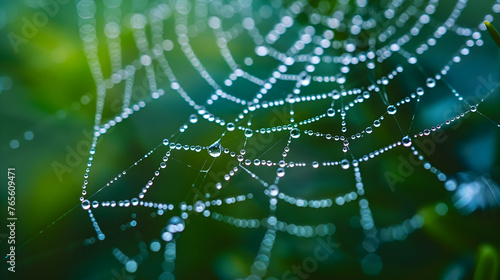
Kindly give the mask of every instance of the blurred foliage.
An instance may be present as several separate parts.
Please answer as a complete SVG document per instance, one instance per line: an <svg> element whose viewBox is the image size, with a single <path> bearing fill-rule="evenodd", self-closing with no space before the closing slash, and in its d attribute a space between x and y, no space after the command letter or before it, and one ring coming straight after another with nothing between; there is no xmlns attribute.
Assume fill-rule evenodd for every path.
<svg viewBox="0 0 500 280"><path fill-rule="evenodd" d="M149 242L156 237L170 215L155 218L148 209L96 209L95 214L107 235L106 240L89 245L86 241L96 236L87 214L81 210L79 200L95 112L95 85L90 73L79 36L76 10L74 1L59 1L58 10L21 43L10 39L9 34L23 35L44 8L42 1L0 1L0 77L10 77L13 86L0 92L1 127L1 170L16 166L17 178L17 279L112 279L123 273L121 264L112 256L111 249L117 247L130 255L137 254L140 241ZM408 236L405 241L382 244L378 251L383 261L383 269L376 279L497 279L500 213L496 208L463 216L453 208L450 193L427 171L419 167L403 182L390 189L384 176L387 171L397 172L401 163L398 156L408 157L407 150L398 148L363 165L362 175L378 228L389 226L419 213L426 219L424 228ZM176 272L179 279L230 279L247 275L264 233L264 229L244 230L193 215L186 230L178 241ZM102 137L91 174L89 192L95 191L175 131L192 111L175 96L166 95ZM490 174L494 181L500 182L498 128L477 113L462 120L458 129L446 128L446 139L426 158L447 175L467 170ZM331 222L336 225L335 240L341 245L338 251L312 274L310 279L356 279L368 277L361 271L360 261L364 254L361 243L363 236L355 216L360 213L355 204L323 210L298 209L285 206L278 213L286 221L309 224ZM499 53L492 40L484 35L486 45L447 76L448 81L464 95L471 95L484 81L497 83L499 79ZM283 182L290 191L307 198L334 197L355 183L352 174L321 171L313 175L299 170ZM188 188L207 157L203 155L179 155L159 181L154 197L179 201L194 196ZM269 274L277 275L311 255L315 241L278 233ZM437 88L421 105L414 127L423 128L441 122L442 112L456 104L456 100L446 88ZM160 154L145 161L123 181L99 194L96 199L117 199L137 192L154 171ZM203 100L209 89L176 47L172 52L171 62L181 83L196 98ZM226 77L228 71L210 34L201 34L191 41L214 77ZM307 138L292 148L301 151L291 156L306 161L338 156L325 141ZM369 141L351 149L367 152L398 140L396 123L385 123ZM385 90L392 101L425 82L425 74L408 72ZM419 61L425 72L432 73L438 70L449 50L455 50L457 43L451 39ZM228 213L245 218L265 217L267 206L261 196L252 201L253 205L223 207ZM197 124L196 131L182 139L187 143L208 145L218 138L223 128L214 129ZM372 121L386 105L375 103L362 105L349 121L359 127ZM161 270L161 254L150 254L150 260L139 269L136 279L155 279ZM473 4L461 18L465 26L480 22L491 1ZM497 89L479 108L482 113L495 121L500 122L499 93ZM324 109L320 105L297 105L295 119L304 119ZM124 57L127 63L137 58L132 35L124 34L123 47L130 50ZM273 63L264 59L250 68L260 77L268 76ZM252 50L247 42L241 41L229 46L241 59ZM239 173L236 193L253 190L255 184ZM120 231L119 226L128 221L133 213L137 214L138 227L136 231ZM254 89L245 84L232 86L245 97L253 95ZM377 68L377 75L382 75L398 63L395 58ZM235 109L228 104L217 108L222 115L232 115ZM245 137L225 139L224 145L237 147ZM445 216L436 213L436 205L442 202L449 206ZM338 122L328 122L317 127L324 130L341 127ZM401 126L408 127L413 107L400 114L407 116ZM271 113L253 121L264 124L275 115ZM117 113L110 101L106 113L109 118ZM353 76L366 78L363 69L353 69ZM282 141L286 133L269 140L270 145ZM25 140L25 131L33 131L34 140ZM109 96L120 99L120 89L114 89ZM216 162L214 170L225 170L224 162ZM19 148L11 149L11 140L19 140ZM359 86L359 81L353 78L346 86ZM2 190L0 197L2 206L7 196ZM159 86L167 88L169 83L165 78ZM273 94L286 96L286 84L282 91ZM312 1L314 5L327 5L325 1ZM330 89L310 87L324 93ZM282 151L268 151L270 157ZM258 147L258 139L248 144ZM6 213L2 210L0 217L4 222ZM1 181L4 186L7 178L2 175ZM451 6L441 0L440 5ZM234 194L230 190L222 196Z"/></svg>

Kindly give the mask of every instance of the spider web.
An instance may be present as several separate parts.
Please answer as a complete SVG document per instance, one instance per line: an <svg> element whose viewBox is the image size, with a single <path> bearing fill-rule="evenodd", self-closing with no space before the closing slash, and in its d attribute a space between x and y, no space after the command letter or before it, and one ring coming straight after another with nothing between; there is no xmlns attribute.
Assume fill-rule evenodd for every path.
<svg viewBox="0 0 500 280"><path fill-rule="evenodd" d="M355 217L364 251L360 266L366 274L378 274L383 266L377 251L381 244L403 239L424 225L424 217L415 212L391 226L378 226L373 214L365 170L380 158L400 153L412 156L428 182L438 182L451 192L453 181L429 161L416 143L421 143L472 114L480 114L497 126L495 121L482 114L478 108L496 87L479 98L455 88L447 78L468 57L481 51L483 20L494 20L490 12L499 13L500 1L493 3L475 23L463 19L469 1L384 1L374 4L364 0L310 3L306 1L193 1L135 1L105 0L101 6L90 0L80 0L77 5L81 37L90 69L96 84L97 97L93 140L82 188L82 208L88 212L98 240L103 240L109 235L141 228L140 215L156 217L160 227L147 243L139 242L140 254L131 257L115 247L113 254L129 273L135 273L148 259L148 252L164 251L163 264L158 270L159 279L173 279L177 255L177 239L187 232L193 217L202 217L212 223L224 223L248 231L263 228L261 241L251 264L249 279L259 279L267 275L274 259L286 256L272 253L276 241L286 235L306 238L333 237L345 221L331 213L345 211ZM112 136L128 137L150 133L148 152L144 153L123 144L120 149L136 156L134 161L124 163L121 170L106 170L107 159L99 157L99 150L111 147L107 142L126 141ZM426 109L440 102L457 105L460 109L429 120ZM132 209L132 219L125 223L102 222L97 214L112 211L115 218L125 209ZM390 188L403 181L402 174L384 173ZM127 130L134 119L139 131ZM292 218L286 216L287 211L296 211ZM85 241L91 245L96 239L92 237Z"/></svg>

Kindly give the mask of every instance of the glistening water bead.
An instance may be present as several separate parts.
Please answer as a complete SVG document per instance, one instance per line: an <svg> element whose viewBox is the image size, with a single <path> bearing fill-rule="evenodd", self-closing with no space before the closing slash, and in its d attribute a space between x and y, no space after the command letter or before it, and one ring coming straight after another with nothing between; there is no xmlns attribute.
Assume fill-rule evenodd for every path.
<svg viewBox="0 0 500 280"><path fill-rule="evenodd" d="M136 261L134 260L128 260L125 265L125 268L127 272L132 273L136 272L136 271L138 267L138 265Z"/></svg>
<svg viewBox="0 0 500 280"><path fill-rule="evenodd" d="M268 186L270 187L268 188L270 196L274 196L273 197L278 195L279 193L279 189L277 185L270 185L272 186Z"/></svg>
<svg viewBox="0 0 500 280"><path fill-rule="evenodd" d="M90 201L88 200L83 200L81 204L82 208L85 210L91 209L90 208Z"/></svg>
<svg viewBox="0 0 500 280"><path fill-rule="evenodd" d="M397 110L395 106L393 105L389 105L387 108L387 110L388 114L392 115L396 114Z"/></svg>
<svg viewBox="0 0 500 280"><path fill-rule="evenodd" d="M222 147L218 140L216 142L211 145L207 148L209 155L215 158L220 156L222 152Z"/></svg>
<svg viewBox="0 0 500 280"><path fill-rule="evenodd" d="M244 133L245 137L249 138L253 136L253 130L248 128L247 128Z"/></svg>
<svg viewBox="0 0 500 280"><path fill-rule="evenodd" d="M299 138L301 133L299 129L297 128L293 128L290 132L291 137L297 139L295 138Z"/></svg>
<svg viewBox="0 0 500 280"><path fill-rule="evenodd" d="M300 82L302 86L307 86L309 85L311 81L311 77L310 75L306 75L304 78L300 79Z"/></svg>
<svg viewBox="0 0 500 280"><path fill-rule="evenodd" d="M285 169L280 167L281 168L278 168L276 173L278 177L283 177L285 174Z"/></svg>
<svg viewBox="0 0 500 280"><path fill-rule="evenodd" d="M340 163L340 164L342 168L343 169L345 170L349 168L350 166L350 164L348 160L347 159L343 159Z"/></svg>
<svg viewBox="0 0 500 280"><path fill-rule="evenodd" d="M427 78L426 83L427 87L432 88L434 88L436 84L436 82L434 78Z"/></svg>
<svg viewBox="0 0 500 280"><path fill-rule="evenodd" d="M329 108L327 111L327 116L330 117L334 117L335 115L335 110L333 108Z"/></svg>
<svg viewBox="0 0 500 280"><path fill-rule="evenodd" d="M405 136L402 138L402 142L403 146L408 147L410 147L412 145L412 141L410 137L409 136Z"/></svg>
<svg viewBox="0 0 500 280"><path fill-rule="evenodd" d="M227 130L230 131L234 131L235 127L235 124L231 122L229 123L227 123Z"/></svg>
<svg viewBox="0 0 500 280"><path fill-rule="evenodd" d="M199 213L205 210L205 206L204 202L200 201L197 201L194 205L194 210Z"/></svg>

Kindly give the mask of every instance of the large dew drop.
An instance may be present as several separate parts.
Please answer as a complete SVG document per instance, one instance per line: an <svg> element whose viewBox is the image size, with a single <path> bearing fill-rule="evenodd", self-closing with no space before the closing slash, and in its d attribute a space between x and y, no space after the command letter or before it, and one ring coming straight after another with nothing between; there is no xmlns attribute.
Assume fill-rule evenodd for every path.
<svg viewBox="0 0 500 280"><path fill-rule="evenodd" d="M83 200L81 204L83 209L86 210L90 209L90 201L88 200Z"/></svg>
<svg viewBox="0 0 500 280"><path fill-rule="evenodd" d="M432 88L434 88L436 86L436 82L434 78L428 78L426 81L426 83L427 87Z"/></svg>
<svg viewBox="0 0 500 280"><path fill-rule="evenodd" d="M330 117L334 117L335 115L335 110L333 108L329 108L327 111L327 116Z"/></svg>
<svg viewBox="0 0 500 280"><path fill-rule="evenodd" d="M268 49L264 46L257 46L255 49L255 53L259 56L264 56L268 54Z"/></svg>
<svg viewBox="0 0 500 280"><path fill-rule="evenodd" d="M208 153L213 157L215 158L220 156L222 152L222 147L218 140L216 142L211 145L207 148Z"/></svg>
<svg viewBox="0 0 500 280"><path fill-rule="evenodd" d="M205 210L205 206L204 202L200 201L197 201L194 205L194 210L199 213Z"/></svg>
<svg viewBox="0 0 500 280"><path fill-rule="evenodd" d="M159 241L157 240L153 240L150 244L150 250L153 252L157 252L161 249L161 245Z"/></svg>
<svg viewBox="0 0 500 280"><path fill-rule="evenodd" d="M134 260L130 260L126 262L125 267L126 271L130 273L135 273L138 267L138 265L136 261Z"/></svg>
<svg viewBox="0 0 500 280"><path fill-rule="evenodd" d="M311 77L310 75L306 75L305 77L300 79L300 82L302 86L307 86L309 85L311 81Z"/></svg>
<svg viewBox="0 0 500 280"><path fill-rule="evenodd" d="M299 138L301 133L299 129L297 128L293 128L290 132L291 137L294 138Z"/></svg>
<svg viewBox="0 0 500 280"><path fill-rule="evenodd" d="M408 147L410 147L412 145L412 141L410 137L409 136L405 136L402 138L402 142L403 146Z"/></svg>
<svg viewBox="0 0 500 280"><path fill-rule="evenodd" d="M190 122L192 123L196 123L198 120L198 118L196 114L192 114L189 119Z"/></svg>
<svg viewBox="0 0 500 280"><path fill-rule="evenodd" d="M280 167L280 168L277 169L277 176L279 177L283 177L285 174L285 169Z"/></svg>
<svg viewBox="0 0 500 280"><path fill-rule="evenodd" d="M248 128L247 128L244 133L245 135L245 137L249 138L253 136L253 130L252 130Z"/></svg>
<svg viewBox="0 0 500 280"><path fill-rule="evenodd" d="M346 170L347 169L350 167L350 164L348 160L347 159L343 159L340 163L341 167Z"/></svg>
<svg viewBox="0 0 500 280"><path fill-rule="evenodd" d="M387 110L388 114L392 115L396 114L397 110L395 106L393 105L391 105L387 107Z"/></svg>
<svg viewBox="0 0 500 280"><path fill-rule="evenodd" d="M271 185L270 187L269 185L268 191L269 189L269 194L274 197L278 195L279 193L279 189L277 185Z"/></svg>

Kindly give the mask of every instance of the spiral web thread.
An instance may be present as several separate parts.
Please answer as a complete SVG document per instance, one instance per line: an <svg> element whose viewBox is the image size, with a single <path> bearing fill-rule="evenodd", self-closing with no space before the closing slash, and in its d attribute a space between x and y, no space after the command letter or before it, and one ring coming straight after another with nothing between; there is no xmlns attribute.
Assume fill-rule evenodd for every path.
<svg viewBox="0 0 500 280"><path fill-rule="evenodd" d="M93 215L93 209L99 207L146 207L154 209L160 215L178 212L180 217L174 216L159 235L165 242L165 262L174 264L176 253L175 236L184 230L184 220L194 213L242 228L263 228L267 230L251 269L254 279L266 275L277 231L303 237L334 235L335 225L331 223L311 225L294 224L282 221L274 214L281 203L310 208L337 208L347 203L357 203L365 243L377 245L365 246L367 263L381 262L376 253L378 245L400 239L423 226L423 218L417 214L389 228L377 228L365 191L361 172L364 163L399 146L407 147L439 181L445 182L448 176L430 164L411 142L418 138L427 136L443 129L469 114L483 114L477 109L485 98L472 105L445 79L448 72L459 64L465 56L478 51L484 43L481 37L484 27L481 21L470 27L455 24L469 3L464 0L456 1L444 20L437 22L434 16L442 1L385 1L385 8L374 11L365 0L339 2L330 10L322 0L316 8L306 1L272 2L272 7L256 1L153 1L147 5L138 1L132 3L133 11L125 11L120 0L105 0L100 7L93 0L81 0L76 4L80 22L80 34L90 69L96 84L97 100L93 140L83 185L81 200L83 209L87 211L99 240L106 238L99 225L99 219ZM209 192L194 203L163 201L148 197L148 190L155 187L155 180L167 166L167 161L174 153L207 153L215 160L234 157L239 162L213 187L217 189L237 187L231 184L235 174L246 173L262 187L259 191L269 198L269 215L264 219L244 219L216 212L221 204L238 204L253 198L255 193L222 198L211 198ZM165 95L176 95L192 108L192 114L178 130L92 194L86 191L95 153L99 150L98 139L106 133ZM351 171L356 182L350 191L340 196L309 200L289 195L280 188L280 181L296 168L326 168ZM440 46L446 33L456 37L455 49L443 54L447 60L436 73L427 74L426 83L405 94L401 100L391 104L384 89L406 71L423 72L418 60L422 55ZM468 109L454 117L421 131L412 130L413 119L418 112L418 103L438 84L444 85L448 92L440 93L453 96ZM95 194L107 188L153 153L166 153L154 174L136 196L120 201L99 201L91 199ZM286 157L293 152L293 143L305 137L319 137L332 142L332 147L341 149L343 157L321 162L290 162ZM180 48L190 64L210 87L205 103L197 103L176 76L176 66L169 63L172 48ZM222 81L210 75L189 41L202 33L210 33L231 73ZM392 119L399 125L400 140L363 155L351 149L351 143L360 141ZM259 134L274 134L287 132L285 144L278 142L269 149L282 149L281 159L247 158L245 152L246 140ZM347 116L361 104L380 98L387 108L363 130L348 129ZM177 140L201 122L221 131L220 138L189 146ZM285 108L289 114L287 124L269 127L254 127L251 116L273 108ZM392 57L403 62L360 87L348 87L350 79L359 79L351 70L371 71ZM103 116L106 95L118 85L123 85L122 112L107 120ZM294 119L294 106L308 102L327 104L328 109L306 119ZM131 31L139 57L125 66L121 37L124 28ZM241 59L234 58L229 43L244 36L252 40L254 52ZM341 130L331 134L307 128L312 124L321 122L329 118L338 118L341 122ZM147 77L149 97L134 101L133 87L139 72ZM222 100L236 104L241 110L231 118L223 119L213 107ZM240 98L232 85L240 79L258 87L251 99ZM232 151L222 146L224 138L232 134L244 134L245 142L241 151ZM398 121L399 109L409 104L416 107L409 129L402 127ZM140 262L116 249L112 252L129 272L135 272ZM260 74L252 71L262 59L272 59L276 64L268 77L259 78ZM264 166L276 173L275 180L263 180L252 169L257 166ZM293 85L284 98L272 96L283 81ZM310 85L324 85L335 88L326 92L303 93ZM159 68L168 79L171 88L160 88L157 78ZM267 32L258 28L261 21L274 21L273 27ZM326 65L338 69L333 73L318 73L317 69ZM197 177L205 177L212 165L204 164ZM280 50L283 35L290 39L287 50ZM491 4L491 12L500 13L500 1ZM109 62L100 57L102 45L106 46ZM151 242L151 251L161 250L160 241ZM105 76L102 64L109 64L111 75ZM175 31L175 37L166 38L167 28ZM171 266L163 272L171 276L174 270ZM307 23L303 25L298 18L305 15ZM492 21L494 17L488 14L483 19Z"/></svg>

